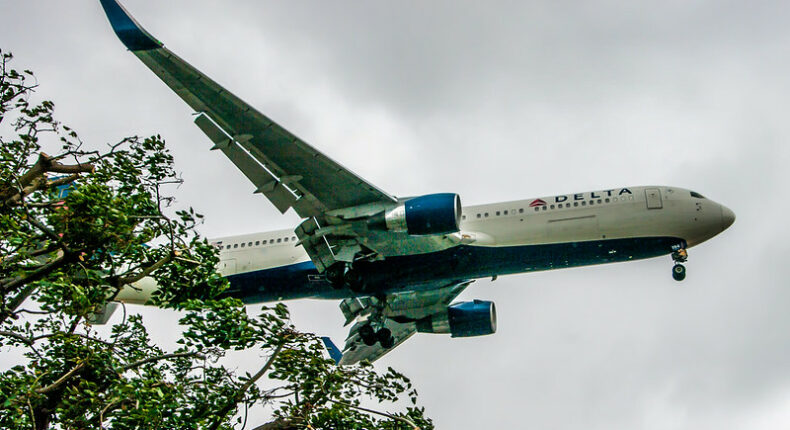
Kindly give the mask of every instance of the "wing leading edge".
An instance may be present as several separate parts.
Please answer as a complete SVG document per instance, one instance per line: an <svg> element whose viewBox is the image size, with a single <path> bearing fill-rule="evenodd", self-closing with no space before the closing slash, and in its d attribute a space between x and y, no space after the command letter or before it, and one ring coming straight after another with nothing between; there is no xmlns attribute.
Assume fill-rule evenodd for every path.
<svg viewBox="0 0 790 430"><path fill-rule="evenodd" d="M194 110L200 114L195 121L198 126L214 142L214 148L222 151L256 187L256 192L263 194L282 212L292 207L302 218L319 217L329 211L373 203L395 203L396 199L345 168L259 112L167 49L139 25L116 0L100 0L114 30L121 41L147 66Z"/></svg>

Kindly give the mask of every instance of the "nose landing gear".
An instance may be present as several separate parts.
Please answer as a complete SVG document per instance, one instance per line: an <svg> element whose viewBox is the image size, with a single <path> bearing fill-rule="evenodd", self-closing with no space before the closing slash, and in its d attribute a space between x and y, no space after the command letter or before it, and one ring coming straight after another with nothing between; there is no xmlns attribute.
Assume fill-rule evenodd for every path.
<svg viewBox="0 0 790 430"><path fill-rule="evenodd" d="M686 262L688 258L688 254L685 248L679 248L671 254L672 258L675 263L672 270L672 275L673 279L677 281L681 281L685 279L686 275L686 268L682 263Z"/></svg>

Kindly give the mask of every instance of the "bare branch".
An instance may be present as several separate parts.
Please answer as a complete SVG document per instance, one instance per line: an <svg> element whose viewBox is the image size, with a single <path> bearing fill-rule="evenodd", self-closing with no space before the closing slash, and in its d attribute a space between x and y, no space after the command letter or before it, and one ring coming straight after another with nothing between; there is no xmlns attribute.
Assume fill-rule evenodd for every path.
<svg viewBox="0 0 790 430"><path fill-rule="evenodd" d="M17 333L3 330L0 330L0 336L3 336L12 338L16 339L25 344L30 346L32 345L34 341L30 338L21 335Z"/></svg>

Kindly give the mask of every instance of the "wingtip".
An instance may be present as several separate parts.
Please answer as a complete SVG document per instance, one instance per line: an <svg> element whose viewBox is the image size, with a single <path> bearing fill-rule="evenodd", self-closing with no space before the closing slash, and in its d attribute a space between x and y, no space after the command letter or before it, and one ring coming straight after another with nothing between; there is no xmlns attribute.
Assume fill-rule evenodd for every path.
<svg viewBox="0 0 790 430"><path fill-rule="evenodd" d="M322 340L330 356L335 362L335 363L339 365L341 360L342 360L343 356L342 352L336 347L332 340L328 337L321 337L321 341Z"/></svg>
<svg viewBox="0 0 790 430"><path fill-rule="evenodd" d="M99 0L103 7L113 29L119 38L130 51L143 51L153 49L160 48L164 45L142 28L117 0Z"/></svg>

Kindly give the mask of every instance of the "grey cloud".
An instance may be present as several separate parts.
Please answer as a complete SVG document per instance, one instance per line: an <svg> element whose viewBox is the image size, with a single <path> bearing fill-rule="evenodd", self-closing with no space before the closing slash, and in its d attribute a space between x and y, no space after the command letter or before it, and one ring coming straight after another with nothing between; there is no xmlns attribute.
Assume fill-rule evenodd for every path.
<svg viewBox="0 0 790 430"><path fill-rule="evenodd" d="M181 56L285 126L370 181L397 195L456 190L467 204L558 194L630 184L668 184L694 189L732 208L739 218L728 232L690 251L689 277L681 287L671 280L669 258L477 281L463 296L495 300L500 313L499 333L475 340L419 335L381 361L412 376L429 411L441 428L672 429L785 428L788 424L790 326L787 258L790 235L786 226L790 124L788 120L788 4L784 2L486 2L252 2L126 0L125 4L148 29ZM177 192L181 201L208 215L203 233L214 236L289 227L297 223L294 215L280 216L218 155L191 122L189 109L123 48L109 29L97 2L1 2L7 14L0 15L0 40L24 65L38 71L42 94L56 101L60 113L90 144L114 140L130 133L161 133L167 138L187 181ZM345 333L335 303L304 301L289 303L298 326L343 340ZM258 356L238 357L239 368L254 368ZM173 318L156 310L145 310L150 321Z"/></svg>

